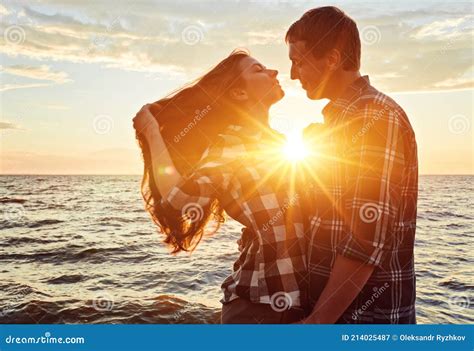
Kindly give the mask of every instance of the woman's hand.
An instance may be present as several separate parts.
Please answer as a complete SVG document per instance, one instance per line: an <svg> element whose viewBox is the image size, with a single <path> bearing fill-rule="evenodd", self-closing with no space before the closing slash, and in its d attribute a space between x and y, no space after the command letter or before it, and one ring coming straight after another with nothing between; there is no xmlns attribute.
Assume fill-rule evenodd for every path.
<svg viewBox="0 0 474 351"><path fill-rule="evenodd" d="M150 104L145 104L141 109L136 115L133 119L133 124L134 128L138 134L144 133L149 130L157 128L159 131L159 125L156 119L152 114L150 110Z"/></svg>
<svg viewBox="0 0 474 351"><path fill-rule="evenodd" d="M238 239L237 241L238 249L239 252L242 252L244 247L243 248L243 244L242 239Z"/></svg>

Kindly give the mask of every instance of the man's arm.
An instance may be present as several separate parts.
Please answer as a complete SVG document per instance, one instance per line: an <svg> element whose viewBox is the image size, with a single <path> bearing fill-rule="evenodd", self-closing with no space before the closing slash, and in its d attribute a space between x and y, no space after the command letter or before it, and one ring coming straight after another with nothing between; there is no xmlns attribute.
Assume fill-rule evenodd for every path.
<svg viewBox="0 0 474 351"><path fill-rule="evenodd" d="M301 322L303 323L326 324L334 324L357 296L370 277L374 269L374 266L365 264L363 262L338 255L336 259L327 284L316 304L311 315Z"/></svg>
<svg viewBox="0 0 474 351"><path fill-rule="evenodd" d="M335 323L358 295L372 274L376 266L381 264L388 253L393 248L394 234L390 230L394 220L394 215L399 207L403 164L403 147L399 141L399 120L395 111L387 109L382 114L379 106L368 106L360 115L355 117L346 131L346 135L358 135L358 138L353 138L347 150L344 161L345 173L345 190L343 216L344 236L338 244L336 259L327 283L318 300L312 314L303 322L310 323ZM364 129L366 134L360 135Z"/></svg>

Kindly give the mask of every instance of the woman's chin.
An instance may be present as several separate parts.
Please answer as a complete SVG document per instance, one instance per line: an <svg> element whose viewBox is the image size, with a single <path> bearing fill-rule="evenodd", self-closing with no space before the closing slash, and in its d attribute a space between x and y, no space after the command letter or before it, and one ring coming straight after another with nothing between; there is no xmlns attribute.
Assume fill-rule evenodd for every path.
<svg viewBox="0 0 474 351"><path fill-rule="evenodd" d="M275 92L274 97L275 95L274 102L275 103L281 100L285 95L285 93L281 87L279 87L279 89Z"/></svg>
<svg viewBox="0 0 474 351"><path fill-rule="evenodd" d="M284 91L280 88L277 91L276 89L270 94L268 94L265 98L265 100L262 100L263 104L267 105L270 107L274 104L281 100L285 95Z"/></svg>

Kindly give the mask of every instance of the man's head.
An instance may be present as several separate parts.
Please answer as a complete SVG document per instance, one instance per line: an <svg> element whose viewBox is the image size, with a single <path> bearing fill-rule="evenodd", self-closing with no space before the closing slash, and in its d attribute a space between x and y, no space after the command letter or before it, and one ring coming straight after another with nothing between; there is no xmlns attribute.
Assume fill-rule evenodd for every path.
<svg viewBox="0 0 474 351"><path fill-rule="evenodd" d="M331 89L337 86L338 79L347 72L358 72L360 67L361 46L359 34L356 23L342 11L335 7L329 6L312 9L306 12L301 18L291 25L286 34L286 41L289 45L289 57L292 62L291 79L299 79L309 98L314 100L331 97Z"/></svg>

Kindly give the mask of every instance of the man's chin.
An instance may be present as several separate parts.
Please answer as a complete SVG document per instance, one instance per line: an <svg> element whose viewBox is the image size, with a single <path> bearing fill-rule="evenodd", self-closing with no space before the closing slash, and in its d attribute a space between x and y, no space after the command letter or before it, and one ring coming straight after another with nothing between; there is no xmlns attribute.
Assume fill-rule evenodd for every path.
<svg viewBox="0 0 474 351"><path fill-rule="evenodd" d="M319 89L315 89L311 90L310 89L306 89L306 94L309 99L314 100L318 100L323 99L323 98Z"/></svg>

